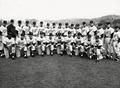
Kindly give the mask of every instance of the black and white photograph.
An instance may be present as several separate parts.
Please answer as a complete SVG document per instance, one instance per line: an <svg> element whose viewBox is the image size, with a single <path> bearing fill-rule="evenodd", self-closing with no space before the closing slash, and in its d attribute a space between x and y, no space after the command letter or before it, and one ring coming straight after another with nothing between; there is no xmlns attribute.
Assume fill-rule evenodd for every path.
<svg viewBox="0 0 120 88"><path fill-rule="evenodd" d="M120 88L120 0L0 0L0 88Z"/></svg>

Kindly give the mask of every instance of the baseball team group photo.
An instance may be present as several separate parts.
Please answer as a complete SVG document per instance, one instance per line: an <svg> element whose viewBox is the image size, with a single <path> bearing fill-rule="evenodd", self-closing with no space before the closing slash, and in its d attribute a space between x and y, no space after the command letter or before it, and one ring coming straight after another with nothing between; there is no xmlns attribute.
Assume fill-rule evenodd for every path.
<svg viewBox="0 0 120 88"><path fill-rule="evenodd" d="M0 88L120 88L120 9L119 0L0 0Z"/></svg>

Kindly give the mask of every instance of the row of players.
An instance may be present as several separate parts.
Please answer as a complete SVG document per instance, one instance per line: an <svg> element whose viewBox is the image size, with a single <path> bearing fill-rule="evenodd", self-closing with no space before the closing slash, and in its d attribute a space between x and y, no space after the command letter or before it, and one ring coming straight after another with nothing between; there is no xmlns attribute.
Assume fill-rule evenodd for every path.
<svg viewBox="0 0 120 88"><path fill-rule="evenodd" d="M44 23L42 20L38 26L36 22L33 22L31 25L29 21L26 21L24 26L22 22L22 21L19 20L17 25L15 25L15 30L18 32L19 36L21 35L22 31L25 31L25 35L28 35L30 31L31 32L32 32L34 36L37 36L41 33L39 32L43 32L47 35L49 35L51 33L54 35L59 32L62 33L64 33L67 37L68 31L71 31L73 35L74 34L75 34L79 32L83 34L84 35L86 35L89 30L89 29L93 29L95 32L97 29L97 27L95 26L93 21L90 21L90 25L87 26L86 21L85 23L84 21L82 26L79 24L73 24L65 23L64 25L61 23L56 24L58 23L50 23L52 24L48 23ZM7 36L8 33L6 33L10 31L6 28L9 26L7 22L8 21L3 21L3 23L1 27L0 26L0 31L1 31L3 36ZM13 26L14 26L14 21L12 21L14 20L10 21Z"/></svg>
<svg viewBox="0 0 120 88"><path fill-rule="evenodd" d="M12 38L11 35L8 35L7 37L2 34L4 34L2 31L0 32L1 36L1 43L0 48L1 56L4 56L4 54L6 58L9 58L10 56L14 59L16 57L21 57L22 53L24 57L34 56L36 51L39 55L45 55L45 54L49 55L53 55L55 52L56 50L56 53L62 55L66 52L68 55L72 56L73 54L77 56L81 55L82 57L85 52L89 58L92 58L94 54L94 56L96 56L97 61L107 57L114 59L118 61L119 60L120 52L120 33L119 29L120 29L117 25L114 30L110 25L110 23L107 23L107 27L105 30L102 28L102 24L98 24L98 27L95 26L92 20L90 23L90 26L88 27L85 22L83 22L83 26L81 27L80 28L78 24L78 28L73 26L74 27L70 27L66 26L63 30L62 26L59 26L57 30L55 26L52 27L54 28L49 29L49 27L47 24L47 29L43 28L45 27L40 27L42 28L38 34L36 35L33 28L31 27L27 33L23 26L22 28L22 31L17 30L17 34L16 38ZM35 24L37 22L33 22L33 27L36 27ZM55 28L56 31L50 31L48 30L52 30ZM26 21L27 25L28 26L29 26L28 23L30 22ZM24 53L22 52L23 50L24 52ZM19 21L18 23L20 23ZM31 31L32 29L33 31ZM65 31L66 30L68 31Z"/></svg>

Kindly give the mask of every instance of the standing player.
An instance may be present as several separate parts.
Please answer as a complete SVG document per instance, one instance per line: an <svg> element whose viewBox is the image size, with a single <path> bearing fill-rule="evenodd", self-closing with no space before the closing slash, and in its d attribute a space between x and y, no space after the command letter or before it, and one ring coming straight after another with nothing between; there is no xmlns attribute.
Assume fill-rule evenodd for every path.
<svg viewBox="0 0 120 88"><path fill-rule="evenodd" d="M68 35L68 31L70 31L69 24L70 23L65 23L64 34L65 37L69 36Z"/></svg>
<svg viewBox="0 0 120 88"><path fill-rule="evenodd" d="M56 28L56 23L52 23L52 33L54 37L56 34L57 29Z"/></svg>
<svg viewBox="0 0 120 88"><path fill-rule="evenodd" d="M95 43L95 39L97 28L94 24L93 21L90 21L90 23L89 32L88 32L91 37L91 44L94 45Z"/></svg>
<svg viewBox="0 0 120 88"><path fill-rule="evenodd" d="M112 43L110 42L114 32L114 30L111 26L109 21L107 24L107 28L105 30L105 47L107 54L108 58L109 57L109 53L112 53L109 51L110 49L109 45Z"/></svg>
<svg viewBox="0 0 120 88"><path fill-rule="evenodd" d="M115 49L116 55L115 60L118 62L120 58L120 39L119 37L116 47L115 45L116 48Z"/></svg>
<svg viewBox="0 0 120 88"><path fill-rule="evenodd" d="M59 23L58 26L57 33L59 33L63 34L64 30L62 26L63 26L62 23Z"/></svg>
<svg viewBox="0 0 120 88"><path fill-rule="evenodd" d="M71 24L70 26L70 30L72 34L72 37L75 33L76 35L76 31L74 27L74 24Z"/></svg>
<svg viewBox="0 0 120 88"><path fill-rule="evenodd" d="M49 36L50 32L51 34L50 24L48 23L47 22L45 30L46 36Z"/></svg>
<svg viewBox="0 0 120 88"><path fill-rule="evenodd" d="M33 26L31 27L30 32L32 32L34 37L37 38L39 35L39 30L37 26L36 27L36 22L33 22Z"/></svg>
<svg viewBox="0 0 120 88"><path fill-rule="evenodd" d="M111 47L113 50L113 55L112 53L111 58L115 59L116 57L116 52L117 48L116 50L117 47L116 47L118 43L118 39L120 38L120 30L118 26L115 27L115 33L114 31L113 37L111 41L112 45Z"/></svg>
<svg viewBox="0 0 120 88"><path fill-rule="evenodd" d="M18 32L18 37L20 37L23 31L23 27L22 29L23 25L22 27L22 21L20 19L18 22L18 26L17 24L16 29Z"/></svg>
<svg viewBox="0 0 120 88"><path fill-rule="evenodd" d="M39 35L40 33L40 32L44 32L45 34L45 29L43 21L40 21L39 30Z"/></svg>
<svg viewBox="0 0 120 88"><path fill-rule="evenodd" d="M1 30L0 32L0 57L3 57L4 56L4 52L3 47L4 49L3 42L3 38Z"/></svg>
<svg viewBox="0 0 120 88"><path fill-rule="evenodd" d="M30 31L29 21L26 21L24 26L23 27L23 31L25 31L25 37L27 37Z"/></svg>
<svg viewBox="0 0 120 88"><path fill-rule="evenodd" d="M4 20L1 27L0 28L1 33L2 31L2 36L5 37L7 37L7 21Z"/></svg>
<svg viewBox="0 0 120 88"><path fill-rule="evenodd" d="M87 34L89 30L88 25L87 27L86 22L81 23L83 24L81 31L81 33L83 37L84 40L86 40L87 36Z"/></svg>
<svg viewBox="0 0 120 88"><path fill-rule="evenodd" d="M81 29L79 24L77 24L75 25L76 33L76 34L81 33Z"/></svg>

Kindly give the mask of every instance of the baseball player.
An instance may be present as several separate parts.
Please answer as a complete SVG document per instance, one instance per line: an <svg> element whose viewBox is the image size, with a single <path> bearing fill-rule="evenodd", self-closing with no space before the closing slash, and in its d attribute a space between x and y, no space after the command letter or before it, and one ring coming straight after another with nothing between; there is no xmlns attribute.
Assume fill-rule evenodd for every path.
<svg viewBox="0 0 120 88"><path fill-rule="evenodd" d="M116 55L115 57L116 54L116 50L118 50L116 48L118 47L116 47L118 43L118 39L120 38L120 34L119 27L117 25L115 28L115 32L114 32L112 40L111 39L112 46L111 46L113 50L113 54L111 55L112 57L111 58L115 59Z"/></svg>
<svg viewBox="0 0 120 88"><path fill-rule="evenodd" d="M34 37L37 38L39 35L39 30L37 26L36 27L36 22L33 22L33 26L31 27L30 32L32 32Z"/></svg>
<svg viewBox="0 0 120 88"><path fill-rule="evenodd" d="M108 58L109 57L109 53L112 53L109 51L111 47L109 47L111 43L110 40L111 42L111 38L113 35L114 31L115 30L111 27L110 22L107 23L107 28L105 30L105 47L107 54Z"/></svg>
<svg viewBox="0 0 120 88"><path fill-rule="evenodd" d="M29 32L28 36L26 37L27 45L27 56L29 57L30 56L34 57L35 55L36 45L37 41L36 43L36 38L34 37L32 32Z"/></svg>
<svg viewBox="0 0 120 88"><path fill-rule="evenodd" d="M9 34L8 37L7 37L3 39L4 49L5 58L7 59L10 58L11 55L12 59L15 59L15 42L14 38L11 37L13 36Z"/></svg>
<svg viewBox="0 0 120 88"><path fill-rule="evenodd" d="M73 48L73 44L74 40L72 36L72 34L69 30L68 35L68 36L66 40L67 40L67 54L71 56L72 56Z"/></svg>
<svg viewBox="0 0 120 88"><path fill-rule="evenodd" d="M27 37L30 31L29 21L26 21L24 26L23 27L23 31L25 31L25 37Z"/></svg>
<svg viewBox="0 0 120 88"><path fill-rule="evenodd" d="M55 40L56 42L57 54L59 55L63 55L64 47L64 41L65 43L64 38L61 33L58 33L58 35Z"/></svg>
<svg viewBox="0 0 120 88"><path fill-rule="evenodd" d="M47 55L51 55L52 56L54 52L54 50L55 38L54 38L52 33L51 32L47 38L46 37L48 44L46 47L46 49Z"/></svg>
<svg viewBox="0 0 120 88"><path fill-rule="evenodd" d="M82 37L83 35L84 40L86 40L87 36L87 34L89 30L88 25L87 27L86 22L81 23L83 24L81 31Z"/></svg>
<svg viewBox="0 0 120 88"><path fill-rule="evenodd" d="M24 32L20 35L21 37L16 38L16 41L15 41L16 42L16 57L21 57L23 53L25 58L27 57L27 47L26 44L27 44L26 39L25 39L25 33ZM22 52L22 51L24 51ZM24 53L23 52L24 52Z"/></svg>
<svg viewBox="0 0 120 88"><path fill-rule="evenodd" d="M76 37L75 38L76 46L75 50L75 54L76 56L80 55L80 49L81 41L80 43L81 39L81 34L82 33L78 32Z"/></svg>
<svg viewBox="0 0 120 88"><path fill-rule="evenodd" d="M91 37L91 44L94 45L95 43L95 32L97 31L97 27L94 25L93 21L90 21L90 23L89 32L88 32Z"/></svg>
<svg viewBox="0 0 120 88"><path fill-rule="evenodd" d="M40 55L44 56L45 52L45 46L46 48L45 44L46 42L45 33L44 32L40 32L40 35L37 39L37 43L38 51L38 55Z"/></svg>
<svg viewBox="0 0 120 88"><path fill-rule="evenodd" d="M68 31L70 30L69 25L69 23L65 23L64 34L65 37L69 36L68 35Z"/></svg>
<svg viewBox="0 0 120 88"><path fill-rule="evenodd" d="M0 32L0 57L3 57L4 56L4 52L3 48L4 48L3 42L3 38L1 30Z"/></svg>
<svg viewBox="0 0 120 88"><path fill-rule="evenodd" d="M19 19L18 24L16 27L17 32L18 30L18 37L20 37L23 31L22 21L20 20Z"/></svg>
<svg viewBox="0 0 120 88"><path fill-rule="evenodd" d="M39 35L41 32L45 32L45 29L43 21L40 21L40 24L38 28L39 30Z"/></svg>
<svg viewBox="0 0 120 88"><path fill-rule="evenodd" d="M115 60L118 62L120 58L120 39L119 37L116 47L115 45L116 48L115 49L116 55Z"/></svg>
<svg viewBox="0 0 120 88"><path fill-rule="evenodd" d="M1 33L2 31L2 36L5 37L7 37L7 22L8 21L4 20L1 27L0 28Z"/></svg>

